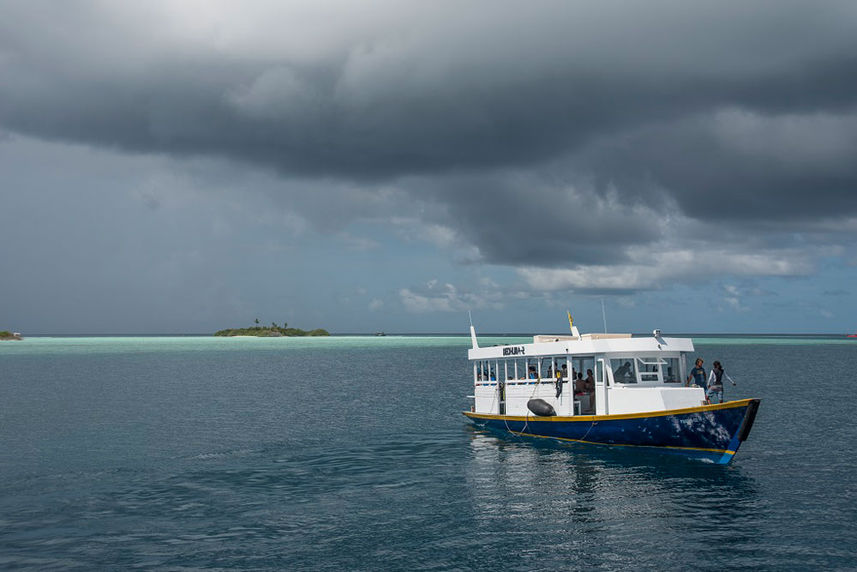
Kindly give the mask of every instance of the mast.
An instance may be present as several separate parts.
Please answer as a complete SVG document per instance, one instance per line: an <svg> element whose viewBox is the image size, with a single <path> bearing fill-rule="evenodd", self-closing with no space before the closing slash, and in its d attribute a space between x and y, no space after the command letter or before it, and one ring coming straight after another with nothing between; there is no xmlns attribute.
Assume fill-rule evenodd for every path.
<svg viewBox="0 0 857 572"><path fill-rule="evenodd" d="M475 331L472 321L472 316L470 310L468 310L468 314L470 325L469 330L470 328L470 333L472 344L472 349L477 349L479 348Z"/></svg>

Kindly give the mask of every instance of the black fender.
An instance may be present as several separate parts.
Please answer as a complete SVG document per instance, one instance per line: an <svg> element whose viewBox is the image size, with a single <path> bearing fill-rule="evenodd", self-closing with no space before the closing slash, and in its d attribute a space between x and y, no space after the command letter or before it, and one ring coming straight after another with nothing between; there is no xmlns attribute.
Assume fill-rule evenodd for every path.
<svg viewBox="0 0 857 572"><path fill-rule="evenodd" d="M549 417L556 416L556 412L553 406L544 400L542 399L530 399L527 403L527 407L534 415L538 416Z"/></svg>

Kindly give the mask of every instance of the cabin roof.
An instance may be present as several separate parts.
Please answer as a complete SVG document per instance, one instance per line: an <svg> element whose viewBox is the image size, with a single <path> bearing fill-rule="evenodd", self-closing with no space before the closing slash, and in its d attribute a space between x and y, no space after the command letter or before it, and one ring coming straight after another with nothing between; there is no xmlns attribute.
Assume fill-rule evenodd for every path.
<svg viewBox="0 0 857 572"><path fill-rule="evenodd" d="M534 336L534 344L512 344L470 349L467 354L470 359L515 358L532 357L567 354L580 355L607 354L659 353L664 352L694 352L692 340L688 338L675 338L648 336L634 338L629 334L585 334L580 336Z"/></svg>
<svg viewBox="0 0 857 572"><path fill-rule="evenodd" d="M588 340L609 339L631 338L633 334L627 333L589 333L578 336L558 335L537 335L533 336L533 343L544 343L560 341L576 341L584 339Z"/></svg>

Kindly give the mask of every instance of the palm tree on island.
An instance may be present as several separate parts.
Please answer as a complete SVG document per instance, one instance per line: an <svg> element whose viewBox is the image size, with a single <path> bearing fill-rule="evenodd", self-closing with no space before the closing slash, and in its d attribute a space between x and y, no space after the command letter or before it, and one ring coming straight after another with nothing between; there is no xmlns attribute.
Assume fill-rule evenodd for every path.
<svg viewBox="0 0 857 572"><path fill-rule="evenodd" d="M330 336L329 332L324 329L303 330L298 328L289 328L288 323L284 321L282 327L278 326L276 322L271 322L271 326L260 326L260 321L258 317L254 320L255 326L247 328L231 328L218 331L213 335L224 337L244 336L267 337L286 337L309 336Z"/></svg>

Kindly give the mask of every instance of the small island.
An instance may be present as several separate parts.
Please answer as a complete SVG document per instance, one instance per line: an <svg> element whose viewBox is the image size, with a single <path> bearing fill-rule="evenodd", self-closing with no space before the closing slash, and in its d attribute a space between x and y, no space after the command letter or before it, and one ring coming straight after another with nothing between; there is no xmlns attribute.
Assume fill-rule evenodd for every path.
<svg viewBox="0 0 857 572"><path fill-rule="evenodd" d="M286 337L309 336L330 336L329 332L324 329L314 329L309 331L297 328L289 328L287 323L283 323L282 327L275 322L272 322L271 326L259 326L260 321L255 319L256 326L241 328L224 329L216 332L214 336L230 337L243 336L266 337Z"/></svg>
<svg viewBox="0 0 857 572"><path fill-rule="evenodd" d="M4 330L0 330L0 341L13 340L22 340L21 334L17 332L12 332Z"/></svg>

